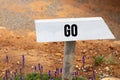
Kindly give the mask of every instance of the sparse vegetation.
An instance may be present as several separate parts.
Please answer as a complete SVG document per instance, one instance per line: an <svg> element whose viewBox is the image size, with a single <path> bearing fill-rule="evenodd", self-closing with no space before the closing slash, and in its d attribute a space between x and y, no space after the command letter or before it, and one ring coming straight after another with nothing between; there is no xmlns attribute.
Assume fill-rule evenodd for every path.
<svg viewBox="0 0 120 80"><path fill-rule="evenodd" d="M46 74L41 75L38 73L32 73L30 74L29 74L26 76L26 80L49 80L49 76Z"/></svg>
<svg viewBox="0 0 120 80"><path fill-rule="evenodd" d="M99 55L97 56L93 56L95 66L96 65L97 66L101 65L104 61L104 56Z"/></svg>
<svg viewBox="0 0 120 80"><path fill-rule="evenodd" d="M21 67L23 68L20 68L20 72L15 71L14 73L10 74L10 70L8 68L8 71L7 69L3 78L3 80L5 79L6 80L10 80L8 79L13 80L13 79L16 80L62 80L61 76L62 74L62 68L58 69L60 68L56 68L56 71L55 69L54 76L50 69L48 72L48 74L44 74L43 71L43 67L39 62L38 66L34 66L33 70L34 68L34 72L26 75L24 74L24 70L23 70L25 66L25 55L22 55L21 59L22 63ZM78 75L78 72L73 72L73 80L88 80L88 79ZM10 56L6 55L7 56L6 59L6 63L10 62L9 61L9 58L8 57ZM82 58L84 63L85 57L84 55Z"/></svg>
<svg viewBox="0 0 120 80"><path fill-rule="evenodd" d="M74 78L72 79L75 80L88 80L88 79L81 76L80 77Z"/></svg>
<svg viewBox="0 0 120 80"><path fill-rule="evenodd" d="M115 59L110 58L111 59L105 59L105 63L107 64L111 64L114 65L118 63L114 60Z"/></svg>
<svg viewBox="0 0 120 80"><path fill-rule="evenodd" d="M12 78L9 80L13 79L11 80L62 80L62 78L60 77L51 77L51 78L47 75L49 74L44 74L40 75L39 73L32 73L25 76L26 77L18 76L16 78ZM79 77L74 77L73 80L88 80L88 79L81 76ZM1 80L2 80L4 79L0 79Z"/></svg>

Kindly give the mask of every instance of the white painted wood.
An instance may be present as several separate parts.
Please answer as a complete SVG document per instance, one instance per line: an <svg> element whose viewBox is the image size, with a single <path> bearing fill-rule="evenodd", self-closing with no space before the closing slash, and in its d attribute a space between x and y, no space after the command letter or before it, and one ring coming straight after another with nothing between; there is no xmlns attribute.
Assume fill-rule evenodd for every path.
<svg viewBox="0 0 120 80"><path fill-rule="evenodd" d="M37 37L37 42L52 42L65 41L69 41L84 40L90 40L105 39L115 39L114 35L112 33L106 24L104 20L100 17L93 17L89 18L73 18L57 19L47 19L35 20L36 33ZM76 37L70 36L71 37L66 37L64 34L64 28L65 24L70 24L68 25L76 24L78 28L78 35Z"/></svg>

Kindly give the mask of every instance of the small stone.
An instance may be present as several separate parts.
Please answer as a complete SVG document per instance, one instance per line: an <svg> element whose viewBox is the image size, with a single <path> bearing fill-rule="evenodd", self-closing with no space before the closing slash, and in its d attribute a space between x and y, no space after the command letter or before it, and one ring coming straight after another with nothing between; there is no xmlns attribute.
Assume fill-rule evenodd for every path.
<svg viewBox="0 0 120 80"><path fill-rule="evenodd" d="M31 66L32 70L34 67L35 66Z"/></svg>
<svg viewBox="0 0 120 80"><path fill-rule="evenodd" d="M107 48L103 49L106 51L107 51Z"/></svg>
<svg viewBox="0 0 120 80"><path fill-rule="evenodd" d="M80 67L77 65L74 67L78 69Z"/></svg>
<svg viewBox="0 0 120 80"><path fill-rule="evenodd" d="M19 63L21 62L17 61L17 65L21 64Z"/></svg>
<svg viewBox="0 0 120 80"><path fill-rule="evenodd" d="M110 67L112 68L114 66L111 65Z"/></svg>
<svg viewBox="0 0 120 80"><path fill-rule="evenodd" d="M82 71L84 72L88 71L82 67Z"/></svg>
<svg viewBox="0 0 120 80"><path fill-rule="evenodd" d="M120 60L120 57L119 58Z"/></svg>
<svg viewBox="0 0 120 80"><path fill-rule="evenodd" d="M46 42L42 43L45 45L48 45L48 43Z"/></svg>
<svg viewBox="0 0 120 80"><path fill-rule="evenodd" d="M51 60L53 60L53 58L51 57L48 58Z"/></svg>
<svg viewBox="0 0 120 80"><path fill-rule="evenodd" d="M102 70L99 72L102 73Z"/></svg>
<svg viewBox="0 0 120 80"><path fill-rule="evenodd" d="M110 76L114 75L112 74L111 72Z"/></svg>
<svg viewBox="0 0 120 80"><path fill-rule="evenodd" d="M95 71L94 69L95 73L97 73L96 69Z"/></svg>
<svg viewBox="0 0 120 80"><path fill-rule="evenodd" d="M96 54L97 54L97 52L93 53Z"/></svg>
<svg viewBox="0 0 120 80"><path fill-rule="evenodd" d="M105 67L106 72L107 71L110 71L110 68L109 67Z"/></svg>
<svg viewBox="0 0 120 80"><path fill-rule="evenodd" d="M78 60L78 62L82 60L80 59L76 59L77 62Z"/></svg>
<svg viewBox="0 0 120 80"><path fill-rule="evenodd" d="M85 57L88 59L90 59L90 57Z"/></svg>
<svg viewBox="0 0 120 80"><path fill-rule="evenodd" d="M108 73L107 75L106 73L105 77L109 77Z"/></svg>
<svg viewBox="0 0 120 80"><path fill-rule="evenodd" d="M62 57L62 54L60 53L56 53L55 56Z"/></svg>
<svg viewBox="0 0 120 80"><path fill-rule="evenodd" d="M83 50L80 50L80 52L83 52Z"/></svg>
<svg viewBox="0 0 120 80"><path fill-rule="evenodd" d="M107 75L104 73L103 72L102 77L105 77Z"/></svg>
<svg viewBox="0 0 120 80"><path fill-rule="evenodd" d="M58 62L62 62L62 59L58 59Z"/></svg>
<svg viewBox="0 0 120 80"><path fill-rule="evenodd" d="M78 69L79 70L81 70L80 66Z"/></svg>
<svg viewBox="0 0 120 80"><path fill-rule="evenodd" d="M54 73L56 70L53 70Z"/></svg>
<svg viewBox="0 0 120 80"><path fill-rule="evenodd" d="M10 74L13 74L13 71L10 71Z"/></svg>
<svg viewBox="0 0 120 80"><path fill-rule="evenodd" d="M5 72L2 72L2 74L5 74Z"/></svg>
<svg viewBox="0 0 120 80"><path fill-rule="evenodd" d="M98 73L96 70L96 75Z"/></svg>
<svg viewBox="0 0 120 80"><path fill-rule="evenodd" d="M86 53L88 51L85 49L81 52Z"/></svg>
<svg viewBox="0 0 120 80"><path fill-rule="evenodd" d="M101 69L102 68L97 69L100 71Z"/></svg>
<svg viewBox="0 0 120 80"><path fill-rule="evenodd" d="M87 64L83 67L87 69L88 69L92 67L92 65L91 64Z"/></svg>
<svg viewBox="0 0 120 80"><path fill-rule="evenodd" d="M117 51L114 52L118 55L120 53Z"/></svg>

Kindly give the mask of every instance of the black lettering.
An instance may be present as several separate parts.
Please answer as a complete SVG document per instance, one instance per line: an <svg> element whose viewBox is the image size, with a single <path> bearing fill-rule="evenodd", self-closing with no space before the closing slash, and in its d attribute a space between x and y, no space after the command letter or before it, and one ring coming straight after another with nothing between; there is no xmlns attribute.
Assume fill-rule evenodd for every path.
<svg viewBox="0 0 120 80"><path fill-rule="evenodd" d="M71 24L73 25L66 24L64 27L64 35L67 37L73 36L74 37L78 35L78 31L77 26L76 24Z"/></svg>
<svg viewBox="0 0 120 80"><path fill-rule="evenodd" d="M64 27L64 33L66 37L69 37L70 35L70 25L66 24Z"/></svg>
<svg viewBox="0 0 120 80"><path fill-rule="evenodd" d="M75 36L73 37L77 36L78 32L77 29L77 25L75 24L74 23L71 27L71 32L72 36Z"/></svg>

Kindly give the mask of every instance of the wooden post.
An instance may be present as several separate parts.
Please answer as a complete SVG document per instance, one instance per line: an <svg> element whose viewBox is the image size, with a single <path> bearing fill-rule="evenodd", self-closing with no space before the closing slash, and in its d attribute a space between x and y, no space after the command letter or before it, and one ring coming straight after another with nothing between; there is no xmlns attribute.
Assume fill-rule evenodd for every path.
<svg viewBox="0 0 120 80"><path fill-rule="evenodd" d="M75 41L67 41L63 44L65 44L64 47L64 55L63 66L62 79L63 80L72 80L73 77L72 72L73 74L73 69L74 57L75 45Z"/></svg>

